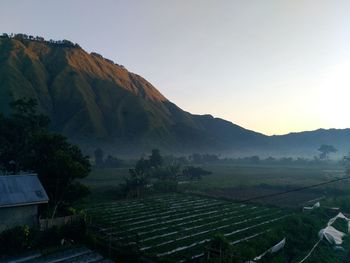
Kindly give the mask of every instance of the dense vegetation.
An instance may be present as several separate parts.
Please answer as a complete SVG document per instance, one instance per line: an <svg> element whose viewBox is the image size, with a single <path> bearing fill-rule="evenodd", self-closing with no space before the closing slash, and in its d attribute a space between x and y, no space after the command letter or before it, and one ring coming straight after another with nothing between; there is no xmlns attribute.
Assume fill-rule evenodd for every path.
<svg viewBox="0 0 350 263"><path fill-rule="evenodd" d="M121 191L128 197L141 197L147 192L154 190L157 192L173 192L178 190L178 184L179 180L200 180L203 176L211 174L211 172L207 171L200 167L188 166L182 168L180 164L175 162L168 164L164 164L164 159L161 155L159 149L153 149L151 155L147 158L142 158L137 161L134 168L129 168L129 176L125 178L125 182L121 186Z"/></svg>
<svg viewBox="0 0 350 263"><path fill-rule="evenodd" d="M197 259L212 262L246 262L255 258L285 238L285 246L275 253L268 253L263 257L261 262L299 262L311 249L319 239L318 233L337 212L325 208L321 208L305 213L289 210L281 210L273 207L259 206L251 204L244 204L200 196L176 194L169 194L165 195L157 195L143 199L100 203L87 209L88 214L92 216L94 224L106 230L99 236L122 250L138 251L139 257L146 255L152 258L157 262L168 262L191 261ZM339 249L335 250L333 245L324 239L318 246L316 251L310 256L308 262L342 262L346 256L345 252ZM333 225L341 231L347 233L347 222L339 220ZM350 249L350 237L345 237L342 245L345 250Z"/></svg>
<svg viewBox="0 0 350 263"><path fill-rule="evenodd" d="M53 217L57 211L62 212L66 211L75 201L80 199L88 194L88 189L76 180L86 177L90 171L90 164L87 156L84 156L78 147L69 143L64 136L48 132L48 125L49 121L47 117L36 112L36 102L31 99L26 100L18 100L11 103L12 110L12 114L7 117L0 115L0 166L4 173L15 174L22 172L36 172L49 197L50 209Z"/></svg>
<svg viewBox="0 0 350 263"><path fill-rule="evenodd" d="M24 34L16 34L10 33L12 34L2 33L4 34L0 35L0 38L9 39L15 39L23 42L28 41L33 41L47 44L60 46L65 47L76 47L80 48L80 47L76 42L74 45L74 43L70 41L65 39L56 41L51 39L47 41L43 37L30 35Z"/></svg>
<svg viewBox="0 0 350 263"><path fill-rule="evenodd" d="M62 246L62 240L68 242L85 243L88 238L86 231L86 227L85 222L81 221L72 224L68 224L64 226L58 227L56 226L50 229L44 231L40 231L36 228L30 228L27 226L20 226L10 229L8 229L0 233L0 262L3 256L8 256L19 255L24 252L30 250L44 250L49 248L58 247Z"/></svg>

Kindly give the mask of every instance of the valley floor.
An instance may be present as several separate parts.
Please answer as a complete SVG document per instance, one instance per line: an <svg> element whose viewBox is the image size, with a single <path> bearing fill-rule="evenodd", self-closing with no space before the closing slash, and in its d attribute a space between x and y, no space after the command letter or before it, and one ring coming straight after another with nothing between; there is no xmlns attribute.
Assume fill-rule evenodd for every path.
<svg viewBox="0 0 350 263"><path fill-rule="evenodd" d="M284 194L269 198L258 198L251 202L243 202L248 199L282 192L297 188L319 183L344 176L343 167L289 166L269 166L263 165L249 166L208 164L201 167L213 173L200 180L179 183L179 193L159 194L147 196L141 199L127 200L118 200L117 185L123 182L123 178L128 175L128 168L112 169L98 169L82 182L90 186L92 193L91 197L83 204L100 238L108 240L107 244L131 251L140 256L150 258L157 262L184 262L196 260L207 261L208 249L214 236L221 233L233 247L228 256L231 262L245 262L259 255L284 238L287 240L285 249L274 255L267 255L263 262L299 262L310 250L318 240L318 233L326 224L328 220L340 211L350 213L350 206L345 205L349 199L350 181L342 182L288 194ZM307 262L346 262L346 258L350 258L350 238L345 235L343 249L336 250L327 241L322 241ZM301 207L312 204L321 201L321 208L304 214ZM347 234L347 226L337 223L337 228ZM329 209L338 205L338 210ZM210 262L216 262L215 256Z"/></svg>

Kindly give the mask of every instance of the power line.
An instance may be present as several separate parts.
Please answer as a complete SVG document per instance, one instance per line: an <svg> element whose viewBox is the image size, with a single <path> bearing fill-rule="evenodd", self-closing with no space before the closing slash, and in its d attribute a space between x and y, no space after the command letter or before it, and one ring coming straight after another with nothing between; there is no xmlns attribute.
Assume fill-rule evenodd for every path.
<svg viewBox="0 0 350 263"><path fill-rule="evenodd" d="M293 189L284 191L282 192L271 194L263 195L246 199L242 200L237 201L239 202L247 202L255 200L262 199L270 197L273 197L290 193L304 190L321 186L345 180L350 179L350 176L346 176L348 177L344 177L335 179L320 183L307 186Z"/></svg>

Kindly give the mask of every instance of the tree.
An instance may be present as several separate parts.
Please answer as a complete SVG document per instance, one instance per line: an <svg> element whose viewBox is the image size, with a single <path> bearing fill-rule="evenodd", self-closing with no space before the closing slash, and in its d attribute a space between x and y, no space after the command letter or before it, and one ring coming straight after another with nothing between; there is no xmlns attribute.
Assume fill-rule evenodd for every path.
<svg viewBox="0 0 350 263"><path fill-rule="evenodd" d="M338 152L337 151L337 150L334 146L330 145L326 145L324 144L319 147L318 151L320 151L319 159L320 158L322 160L327 160L329 158L329 154L332 153Z"/></svg>
<svg viewBox="0 0 350 263"><path fill-rule="evenodd" d="M129 169L129 177L125 178L125 183L120 186L124 189L126 196L133 197L140 197L145 191L148 185L153 178L152 184L153 189L163 191L176 191L177 187L177 179L180 174L180 165L176 164L173 164L165 166L163 164L163 158L160 154L159 149L154 149L148 159L142 158L137 161L134 168Z"/></svg>
<svg viewBox="0 0 350 263"><path fill-rule="evenodd" d="M180 165L176 164L172 164L164 167L160 167L156 169L152 172L152 176L156 177L157 178L162 181L168 180L169 181L176 181L178 177L180 174Z"/></svg>
<svg viewBox="0 0 350 263"><path fill-rule="evenodd" d="M30 157L31 161L28 168L36 172L44 187L48 194L53 210L52 217L54 217L58 208L64 209L68 207L71 203L84 197L89 193L87 187L78 182L77 179L85 178L90 173L90 164L87 156L84 156L78 147L69 143L64 136L55 134L43 134L34 139L33 155Z"/></svg>
<svg viewBox="0 0 350 263"><path fill-rule="evenodd" d="M73 202L86 195L88 192L87 188L75 180L86 177L90 171L90 164L87 156L84 156L78 147L70 144L64 136L56 134L49 133L47 129L49 121L47 117L36 113L37 102L32 99L21 99L11 103L12 113L9 117L0 116L0 166L3 166L6 171L14 174L20 171L33 171L37 173L50 199L49 204L52 207L54 216L58 208L64 208L68 206Z"/></svg>
<svg viewBox="0 0 350 263"><path fill-rule="evenodd" d="M37 102L32 99L21 99L15 101L10 104L12 111L12 115L7 118L1 115L0 116L0 163L5 169L7 171L13 174L17 173L21 170L25 169L28 162L28 158L33 146L34 139L37 135L47 131L49 120L46 116L36 113Z"/></svg>
<svg viewBox="0 0 350 263"><path fill-rule="evenodd" d="M134 168L129 169L129 177L125 179L125 183L121 186L123 187L125 192L128 197L136 197L136 198L140 197L143 193L145 189L145 188L149 181L151 165L150 164L150 160L149 160L142 158L141 159L137 161Z"/></svg>

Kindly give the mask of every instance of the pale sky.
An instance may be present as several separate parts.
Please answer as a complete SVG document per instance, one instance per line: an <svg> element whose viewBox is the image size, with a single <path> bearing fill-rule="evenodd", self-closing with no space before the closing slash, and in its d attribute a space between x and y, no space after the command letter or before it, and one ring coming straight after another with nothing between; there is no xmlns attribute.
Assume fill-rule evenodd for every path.
<svg viewBox="0 0 350 263"><path fill-rule="evenodd" d="M68 39L81 45L85 50L97 52L147 79L170 100L186 111L198 114L209 114L226 119L246 128L267 134L278 134L323 128L350 128L350 1L330 0L138 0L59 0L0 0L0 33L23 33L42 36L48 39Z"/></svg>

